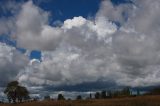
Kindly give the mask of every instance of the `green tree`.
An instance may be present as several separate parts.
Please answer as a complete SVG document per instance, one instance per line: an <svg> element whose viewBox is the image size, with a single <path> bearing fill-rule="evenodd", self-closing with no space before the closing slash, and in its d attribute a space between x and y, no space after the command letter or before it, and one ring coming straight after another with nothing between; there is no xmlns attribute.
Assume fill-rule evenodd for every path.
<svg viewBox="0 0 160 106"><path fill-rule="evenodd" d="M160 87L158 87L160 86L156 87L150 90L148 94L155 95L160 95Z"/></svg>
<svg viewBox="0 0 160 106"><path fill-rule="evenodd" d="M44 100L50 100L51 99L49 95L48 95L44 97Z"/></svg>
<svg viewBox="0 0 160 106"><path fill-rule="evenodd" d="M76 100L82 100L82 96L80 95L79 94L76 98Z"/></svg>
<svg viewBox="0 0 160 106"><path fill-rule="evenodd" d="M97 92L95 94L95 99L100 99L100 94L101 93Z"/></svg>
<svg viewBox="0 0 160 106"><path fill-rule="evenodd" d="M25 99L29 98L29 93L27 89L25 87L21 86L17 86L16 92L17 94L17 98L19 102L22 102L22 100L27 100Z"/></svg>
<svg viewBox="0 0 160 106"><path fill-rule="evenodd" d="M106 91L105 90L101 92L101 98L105 99L106 97L107 99Z"/></svg>
<svg viewBox="0 0 160 106"><path fill-rule="evenodd" d="M141 95L140 94L140 90L138 88L137 90L137 96Z"/></svg>
<svg viewBox="0 0 160 106"><path fill-rule="evenodd" d="M130 93L130 88L128 87L126 87L122 89L121 94L126 96L130 96L131 92Z"/></svg>
<svg viewBox="0 0 160 106"><path fill-rule="evenodd" d="M5 95L6 94L10 104L11 102L16 103L16 100L18 100L18 102L23 102L21 101L26 100L24 99L29 97L29 93L27 89L24 87L19 85L18 81L13 81L9 83L8 84L5 90L4 91Z"/></svg>
<svg viewBox="0 0 160 106"><path fill-rule="evenodd" d="M92 94L90 92L89 99L92 99Z"/></svg>
<svg viewBox="0 0 160 106"><path fill-rule="evenodd" d="M64 96L62 94L58 94L58 98L56 99L61 100L65 100Z"/></svg>
<svg viewBox="0 0 160 106"><path fill-rule="evenodd" d="M108 90L107 93L107 98L112 98L113 95L111 90Z"/></svg>

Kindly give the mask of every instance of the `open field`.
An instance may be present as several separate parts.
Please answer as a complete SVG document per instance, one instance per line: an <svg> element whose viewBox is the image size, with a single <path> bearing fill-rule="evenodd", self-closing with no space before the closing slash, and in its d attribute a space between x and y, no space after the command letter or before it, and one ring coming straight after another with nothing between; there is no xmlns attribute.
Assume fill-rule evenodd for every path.
<svg viewBox="0 0 160 106"><path fill-rule="evenodd" d="M32 102L28 103L14 104L1 104L0 106L160 106L160 96L138 96L140 97L135 97L121 98L107 99L93 100L95 99L91 100L82 100L76 101L78 100L70 101L48 101Z"/></svg>

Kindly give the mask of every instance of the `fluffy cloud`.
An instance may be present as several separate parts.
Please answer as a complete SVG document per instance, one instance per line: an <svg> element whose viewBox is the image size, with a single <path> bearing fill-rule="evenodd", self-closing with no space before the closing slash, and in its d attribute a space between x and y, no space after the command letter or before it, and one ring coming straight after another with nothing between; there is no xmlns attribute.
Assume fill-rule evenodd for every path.
<svg viewBox="0 0 160 106"><path fill-rule="evenodd" d="M41 86L52 85L56 86L67 85L73 85L91 82L103 81L116 83L116 85L137 87L138 86L147 86L156 85L160 83L159 75L160 71L159 69L160 65L160 52L159 43L160 39L159 35L160 29L160 22L158 18L160 15L159 10L160 4L159 0L152 1L148 0L143 1L137 0L132 0L134 4L124 4L115 6L108 0L103 0L100 8L93 20L86 19L81 16L70 19L65 20L63 24L58 27L54 27L49 25L49 13L43 10L36 6L30 1L24 4L20 12L17 17L16 26L16 40L19 46L31 50L35 49L42 51L42 61L36 60L31 60L29 64L19 73L17 77L20 82L29 86ZM119 27L115 23L115 22L121 23Z"/></svg>
<svg viewBox="0 0 160 106"><path fill-rule="evenodd" d="M29 61L27 56L24 55L18 51L13 47L7 46L6 44L0 43L0 70L1 68L0 73L0 82L1 80L0 86L2 87L6 86L6 84L10 81L18 79L16 78L21 70L23 70L26 65L27 65Z"/></svg>
<svg viewBox="0 0 160 106"><path fill-rule="evenodd" d="M30 83L40 85L48 84L51 85L64 85L62 84L71 85L79 84L85 82L108 81L114 82L118 85L133 86L146 86L155 85L160 82L158 74L159 74L159 65L160 61L159 48L159 19L158 21L159 14L158 10L160 5L159 1L150 2L149 0L145 1L133 1L135 5L131 4L126 4L115 6L111 5L113 4L107 0L102 2L102 4L94 20L89 20L82 17L75 17L72 19L67 19L61 27L51 27L51 29L56 29L62 33L56 34L59 38L61 35L61 40L62 41L58 40L59 46L54 50L55 46L49 46L54 51L46 52L47 51L42 52L42 62L39 62L35 65L31 65L26 73L19 78L22 83L31 79ZM113 22L117 22L121 23L121 27L118 30L117 27ZM41 39L41 34L36 35ZM37 26L45 26L44 24ZM30 35L32 39L34 35ZM33 4L29 3L35 8ZM39 31L40 33L43 29ZM47 38L48 36L44 34ZM54 36L53 34L49 36ZM42 47L42 45L37 45Z"/></svg>
<svg viewBox="0 0 160 106"><path fill-rule="evenodd" d="M1 17L0 20L0 35L12 35L13 34L14 36L14 31L16 30L15 25L15 18L11 17L5 18L6 17Z"/></svg>
<svg viewBox="0 0 160 106"><path fill-rule="evenodd" d="M106 17L104 18L114 22L119 22L117 23L124 24L122 23L126 22L127 17L130 15L130 11L134 8L133 4L128 3L127 5L125 4L121 4L117 6L113 5L111 1L109 0L106 0L102 1L100 8L96 15L96 18L99 19L99 17Z"/></svg>
<svg viewBox="0 0 160 106"><path fill-rule="evenodd" d="M16 25L15 27L16 22L15 24L16 20L16 16L21 7L21 4L22 6L23 2L18 2L18 3L15 1L7 1L3 2L3 0L0 4L1 15L0 18L0 35L11 35L9 36L14 37L15 35Z"/></svg>
<svg viewBox="0 0 160 106"><path fill-rule="evenodd" d="M43 28L37 28L40 30L38 31L31 29L36 32L33 36L34 32L23 37L21 34L17 36L23 38L17 42L25 40L20 46L26 45L30 49L34 48L35 49L48 50L48 47L54 51L42 51L42 62L35 61L30 62L37 65L32 65L26 68L27 71L19 76L19 81L25 83L23 82L33 85L43 85L47 84L52 85L56 85L56 86L65 84L69 85L73 85L78 84L85 82L94 82L98 80L105 79L104 77L108 76L111 74L108 69L106 69L110 61L107 62L107 59L111 60L112 54L110 46L111 39L111 35L117 30L117 26L113 23L108 21L105 17L101 17L97 18L98 19L94 21L88 20L80 16L81 17L75 17L72 19L67 19L61 27L52 27L48 25L51 29L51 30L56 29L62 32L56 35L62 39L58 41L59 45L55 47L55 46L44 40L49 38L53 42L55 32L51 33L47 30L44 34L46 38L44 39L41 38L41 34L36 34L42 31L43 33ZM39 13L37 8L30 2L24 5L27 7L32 8ZM45 49L43 43L39 43L35 42L33 37L37 37L39 41L44 41L47 47ZM25 31L29 27L27 19L27 25L23 24L20 28L24 27ZM44 23L36 27L41 27L47 26ZM34 40L25 39L25 37L27 37ZM23 8L21 14L25 13ZM23 20L20 20L19 23L23 23ZM29 22L32 26L34 22ZM26 40L26 42L28 45L24 44ZM21 19L22 14L19 18ZM29 29L28 34L31 30ZM109 67L114 68L113 66ZM38 45L37 46L32 45Z"/></svg>
<svg viewBox="0 0 160 106"><path fill-rule="evenodd" d="M22 6L22 11L19 13L16 24L17 26L17 42L19 47L21 47L32 50L53 50L57 48L63 40L64 39L65 39L67 35L71 36L75 35L76 32L74 31L78 31L77 34L79 33L81 34L76 36L81 36L82 33L84 37L87 36L93 36L90 34L95 33L98 37L102 37L104 38L109 34L113 33L116 29L116 25L115 25L104 18L106 17L101 17L99 18L95 21L88 20L80 16L79 17L75 17L72 19L67 19L62 26L58 27L53 27L49 25L48 24L49 13L44 11L33 4L31 0Z"/></svg>
<svg viewBox="0 0 160 106"><path fill-rule="evenodd" d="M17 44L20 48L21 47L32 50L34 49L37 50L41 50L45 49L50 50L51 48L55 48L58 44L61 37L62 36L60 36L62 32L61 29L57 28L54 28L48 25L48 17L49 13L45 12L39 8L33 5L32 1L30 1L26 3L22 6L22 12L21 10L18 16L16 24L17 28ZM52 46L49 46L50 45Z"/></svg>

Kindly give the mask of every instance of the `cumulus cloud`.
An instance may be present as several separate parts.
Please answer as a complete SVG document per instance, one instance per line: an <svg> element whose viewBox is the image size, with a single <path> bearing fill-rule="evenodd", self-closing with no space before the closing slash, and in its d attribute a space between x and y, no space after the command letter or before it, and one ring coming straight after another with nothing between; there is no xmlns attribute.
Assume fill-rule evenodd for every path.
<svg viewBox="0 0 160 106"><path fill-rule="evenodd" d="M15 18L11 17L5 18L6 17L1 17L0 20L0 35L7 35L14 34L15 29L16 31L15 26Z"/></svg>
<svg viewBox="0 0 160 106"><path fill-rule="evenodd" d="M74 32L72 32L76 30L80 32L77 33L84 34L83 36L91 36L91 33L97 33L96 35L100 37L104 37L108 34L113 33L116 29L116 25L113 24L107 20L103 17L100 18L95 21L91 21L84 18L80 16L78 17L74 17L73 19L69 19L65 20L63 25L59 27L54 27L50 26L48 22L49 18L49 13L44 11L33 4L32 1L30 1L28 2L22 6L22 11L19 13L16 24L17 26L17 42L18 46L28 49L33 50L52 50L56 49L66 36L66 35L73 36L70 34L74 34Z"/></svg>
<svg viewBox="0 0 160 106"><path fill-rule="evenodd" d="M31 50L48 50L56 48L59 43L61 36L62 32L61 29L52 27L48 25L48 19L49 13L44 11L36 6L34 5L33 5L32 1L29 1L23 5L22 8L22 12L21 10L18 16L16 24L17 28L17 44L20 48L21 47Z"/></svg>
<svg viewBox="0 0 160 106"><path fill-rule="evenodd" d="M129 16L129 20L120 28L120 30L115 33L113 39L113 46L115 53L116 53L118 62L120 63L123 69L122 73L126 74L127 77L119 81L120 84L135 86L142 86L157 85L159 82L159 77L157 76L159 72L160 72L158 66L159 68L160 61L159 54L160 50L158 44L159 46L159 22L158 17L160 16L159 13L158 9L159 11L160 2L157 0L153 1L155 2L148 1L150 0L142 1L134 0L135 6L136 6L132 11L132 15Z"/></svg>
<svg viewBox="0 0 160 106"><path fill-rule="evenodd" d="M48 25L47 22L48 14L34 5L31 1L25 4L19 16L19 21L18 19L17 25L21 28L18 34L18 41L20 46L25 47L29 49L37 49L44 50L42 53L42 62L35 60L31 62L32 64L26 68L26 72L19 76L19 81L21 82L33 85L53 85L57 86L62 85L74 85L84 83L86 82L107 81L115 82L117 85L132 86L134 87L139 86L146 86L155 85L159 83L160 81L158 77L159 69L159 64L160 60L159 55L159 31L158 8L160 4L158 0L151 3L149 0L139 2L138 0L133 1L135 4L124 4L115 6L109 1L107 0L102 2L100 9L96 15L95 20L86 19L80 16L65 20L63 24L59 27L53 27ZM113 22L117 22L121 23L121 26L118 30L118 26ZM32 10L35 14L28 12L28 8ZM22 15L29 15L29 19ZM150 14L148 17L144 15ZM47 50L54 50L52 51L45 51Z"/></svg>
<svg viewBox="0 0 160 106"><path fill-rule="evenodd" d="M42 62L35 61L30 63L36 63L36 65L32 65L26 68L27 71L19 76L19 81L31 84L43 85L47 84L52 85L56 85L56 86L64 84L73 85L85 82L93 82L99 80L104 79L103 77L109 76L110 74L106 68L108 65L106 64L111 62L109 60L107 63L107 59L111 60L112 54L110 46L111 40L111 35L117 30L117 26L113 23L108 21L105 17L101 17L95 21L89 20L79 16L72 19L67 19L61 27L52 27L48 25L51 29L56 29L62 31L57 37L61 37L61 41L58 40L59 45L57 46L55 51L55 46L51 44L44 39L42 39L40 34L36 34L44 30L38 27L39 31L34 30L36 35L32 35L33 33L27 35L31 39L37 37L39 41L44 41L47 47L47 48L41 43L33 42L20 35L17 36L23 38L17 42L25 40L28 45L23 42L22 46L25 45L31 49L35 45L42 50L48 50L48 46L54 51L42 51ZM53 42L54 33L49 33L51 32L45 31L51 35L44 34L47 40L49 35L52 42ZM27 7L31 5L34 10L38 12L37 8L30 2L24 5ZM22 29L25 25L23 23L21 27ZM46 26L43 24L37 27ZM28 20L26 25L28 28ZM109 67L113 69L113 66ZM26 26L24 29L27 30ZM19 21L20 23L24 21ZM31 22L31 26L32 24L34 22ZM23 13L23 9L22 11L21 13Z"/></svg>
<svg viewBox="0 0 160 106"><path fill-rule="evenodd" d="M117 23L124 24L122 23L126 22L127 18L130 14L130 12L133 8L134 7L133 4L128 3L127 5L125 4L121 4L117 6L113 5L111 1L109 0L103 0L101 4L100 8L96 15L96 18L99 19L101 17L106 17L104 18L114 22L119 22Z"/></svg>
<svg viewBox="0 0 160 106"><path fill-rule="evenodd" d="M159 10L160 4L159 0L152 1L148 0L143 1L141 0L131 0L134 2L131 4L123 4L115 6L108 0L103 0L99 10L93 20L90 20L81 16L70 19L66 19L60 26L54 27L49 24L49 13L41 9L35 5L30 1L26 2L22 7L22 9L18 15L16 21L16 39L18 46L25 48L29 50L34 50L34 49L42 51L42 60L40 61L35 59L30 61L30 64L26 65L25 69L19 73L17 77L20 82L29 86L41 86L52 85L56 86L67 85L73 85L91 82L103 81L116 83L116 85L121 86L130 86L134 87L141 86L147 86L156 85L160 83L159 75L160 71L159 69L160 65L160 53L159 42L160 22L158 18L160 15ZM117 22L120 23L120 27L116 25Z"/></svg>
<svg viewBox="0 0 160 106"><path fill-rule="evenodd" d="M11 1L7 1L3 2L3 0L0 4L1 15L0 18L0 35L11 35L11 37L14 37L15 35L16 25L15 27L16 22L15 24L16 20L16 14L17 16L19 9L20 11L21 5L24 3L22 2Z"/></svg>
<svg viewBox="0 0 160 106"><path fill-rule="evenodd" d="M159 19L158 21L159 14L158 10L160 4L158 0L153 2L148 1L142 1L134 0L133 3L135 4L126 4L115 6L108 0L102 2L100 9L97 13L95 20L91 20L81 17L75 17L72 19L67 19L61 27L50 27L53 28L57 28L61 33L57 35L61 37L61 41L58 42L59 44L54 51L46 51L42 52L42 62L39 62L35 65L31 65L29 70L19 78L23 82L32 79L29 83L40 85L48 84L51 85L64 85L62 84L73 85L83 83L85 82L108 81L114 82L118 85L131 86L135 87L138 86L146 86L155 85L160 82L158 75L159 71L159 65L160 61L159 54ZM114 22L118 22L121 23L121 27L119 29ZM36 35L40 39L41 34ZM40 30L40 32L44 30Z"/></svg>
<svg viewBox="0 0 160 106"><path fill-rule="evenodd" d="M28 57L24 55L18 51L13 47L7 46L6 44L0 43L0 70L1 68L0 73L0 82L1 80L0 86L2 87L6 86L6 84L10 81L18 79L16 78L21 70L24 69L24 68L28 63L29 62Z"/></svg>

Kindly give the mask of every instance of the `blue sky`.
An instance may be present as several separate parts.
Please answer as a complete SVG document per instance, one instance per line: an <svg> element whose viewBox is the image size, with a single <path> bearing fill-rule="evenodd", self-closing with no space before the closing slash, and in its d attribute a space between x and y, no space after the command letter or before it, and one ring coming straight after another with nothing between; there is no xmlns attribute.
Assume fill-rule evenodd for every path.
<svg viewBox="0 0 160 106"><path fill-rule="evenodd" d="M64 0L62 1L56 0L52 1L48 2L50 3L40 3L39 6L45 10L47 11L51 11L52 17L53 17L52 19L54 23L55 20L59 20L63 22L64 20L74 18L72 17L78 16L82 16L86 18L89 16L94 16L98 9L100 4L100 1L98 0L86 0L88 1L84 0L79 1L71 0Z"/></svg>

